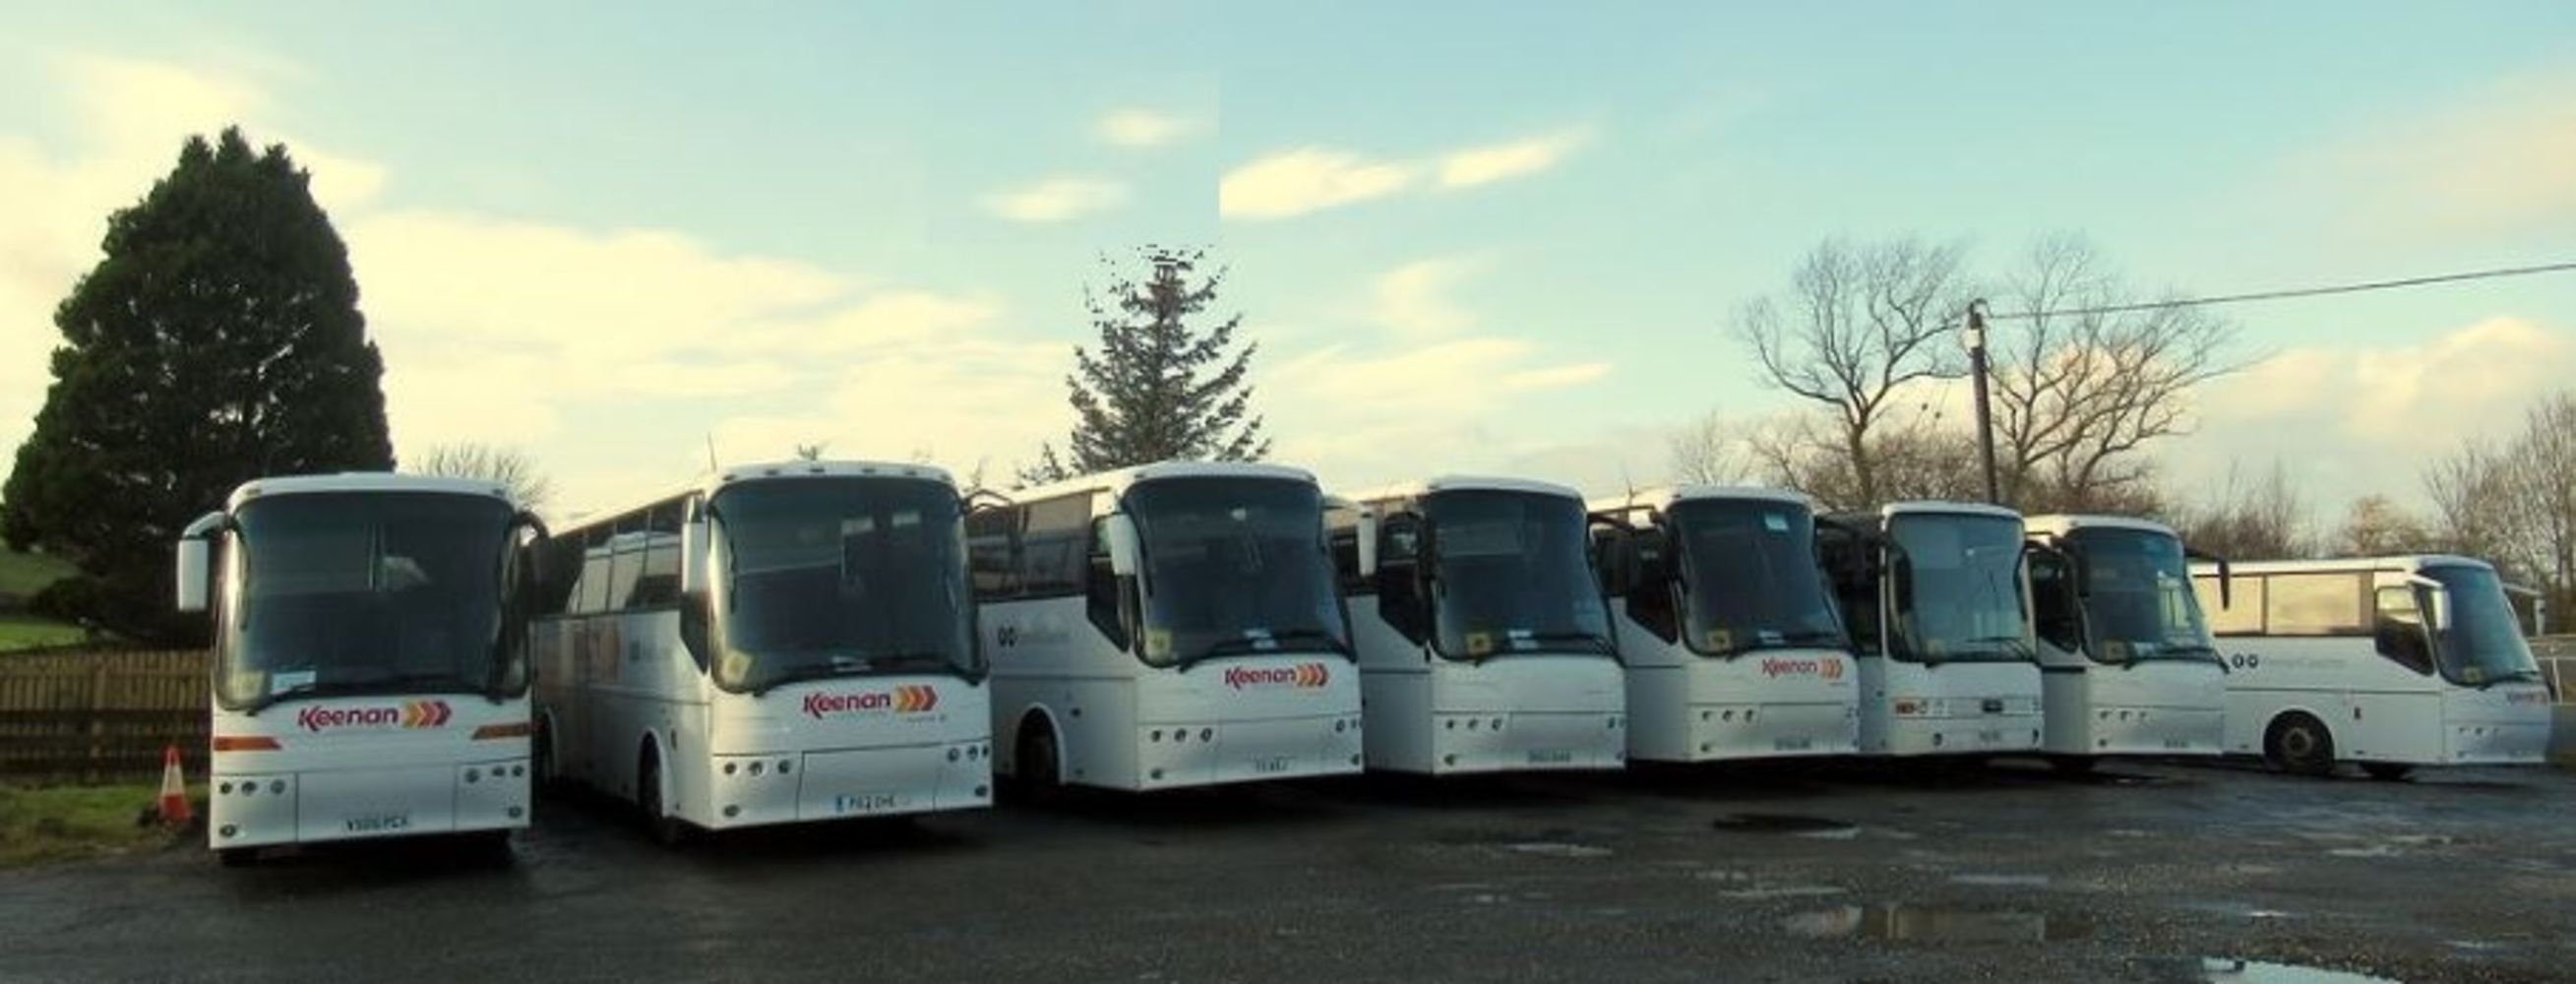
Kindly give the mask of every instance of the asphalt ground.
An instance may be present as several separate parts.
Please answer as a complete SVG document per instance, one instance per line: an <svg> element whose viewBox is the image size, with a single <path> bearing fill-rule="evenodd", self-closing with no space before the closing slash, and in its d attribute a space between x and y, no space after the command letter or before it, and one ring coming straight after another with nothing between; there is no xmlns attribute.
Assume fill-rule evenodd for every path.
<svg viewBox="0 0 2576 984"><path fill-rule="evenodd" d="M2082 778L2008 760L1988 766L1832 763L1429 781L1370 778L1133 797L1084 795L1054 806L742 833L671 850L654 845L615 803L553 798L507 860L435 843L395 842L308 852L233 871L195 848L0 873L0 980L183 979L382 981L775 979L1117 981L1743 980L2326 981L2331 970L2413 981L2576 979L2576 774L2540 769L2425 772L2409 782L2285 778L2245 765L2117 763Z"/></svg>

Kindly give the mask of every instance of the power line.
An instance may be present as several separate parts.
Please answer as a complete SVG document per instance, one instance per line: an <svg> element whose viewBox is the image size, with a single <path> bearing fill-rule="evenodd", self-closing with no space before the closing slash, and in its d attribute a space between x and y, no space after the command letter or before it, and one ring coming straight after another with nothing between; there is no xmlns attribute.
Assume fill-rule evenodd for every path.
<svg viewBox="0 0 2576 984"><path fill-rule="evenodd" d="M2550 264L2474 271L2337 285L2275 290L2072 309L2011 312L1985 315L1987 321L2024 320L2045 316L2080 316L2124 313L2221 304L2347 294L2488 279L2576 271L2576 261Z"/></svg>

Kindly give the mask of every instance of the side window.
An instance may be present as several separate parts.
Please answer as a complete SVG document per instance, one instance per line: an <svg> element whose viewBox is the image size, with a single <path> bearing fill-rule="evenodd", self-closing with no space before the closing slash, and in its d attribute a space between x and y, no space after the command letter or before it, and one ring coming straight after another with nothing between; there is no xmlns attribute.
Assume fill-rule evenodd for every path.
<svg viewBox="0 0 2576 984"><path fill-rule="evenodd" d="M965 520L970 572L974 593L979 600L992 600L1013 597L1019 593L1017 558L1015 550L1017 524L1023 510L1014 506L981 508L970 513Z"/></svg>
<svg viewBox="0 0 2576 984"><path fill-rule="evenodd" d="M1115 574L1103 530L1107 521L1105 517L1091 523L1087 537L1085 593L1087 619L1111 642L1122 651L1129 648L1131 640L1126 583Z"/></svg>
<svg viewBox="0 0 2576 984"><path fill-rule="evenodd" d="M1339 590L1346 595L1367 594L1374 587L1358 576L1358 514L1351 510L1333 510L1327 514L1327 544Z"/></svg>
<svg viewBox="0 0 2576 984"><path fill-rule="evenodd" d="M611 526L604 524L587 531L582 542L582 567L575 593L574 610L577 614L592 614L607 610L611 570L610 554Z"/></svg>
<svg viewBox="0 0 2576 984"><path fill-rule="evenodd" d="M625 608L667 607L678 603L683 500L674 499L654 506L645 515L642 523L641 564L638 576L631 587Z"/></svg>
<svg viewBox="0 0 2576 984"><path fill-rule="evenodd" d="M1091 524L1091 495L1087 492L1030 504L1026 510L1026 520L1019 539L1020 591L1029 595L1057 595L1081 592L1083 586Z"/></svg>
<svg viewBox="0 0 2576 984"><path fill-rule="evenodd" d="M2034 607L2034 627L2038 636L2056 649L2067 652L2081 652L2083 647L2082 624L2073 570L2065 555L2042 551L2036 551L2029 555L2027 566Z"/></svg>
<svg viewBox="0 0 2576 984"><path fill-rule="evenodd" d="M1411 513L1394 513L1382 519L1379 532L1378 555L1380 566L1375 579L1380 617L1410 641L1418 643L1428 637L1430 614L1422 590L1421 573L1422 519Z"/></svg>
<svg viewBox="0 0 2576 984"><path fill-rule="evenodd" d="M2258 575L2237 575L2228 580L2228 597L2222 602L2219 579L2213 575L2193 577L2193 587L2214 636L2261 635L2264 630L2263 614L2266 602L2266 577Z"/></svg>
<svg viewBox="0 0 2576 984"><path fill-rule="evenodd" d="M1858 536L1840 527L1820 522L1816 529L1818 560L1857 656L1882 654L1879 595L1879 585L1870 546Z"/></svg>
<svg viewBox="0 0 2576 984"><path fill-rule="evenodd" d="M2356 573L2284 574L2268 575L2264 601L2266 631L2273 636L2302 636L2363 635L2372 629L2367 614L2368 574Z"/></svg>
<svg viewBox="0 0 2576 984"><path fill-rule="evenodd" d="M644 514L638 513L618 518L614 525L615 532L610 541L612 548L612 564L609 575L609 588L605 604L608 610L622 610L631 606L635 586L641 577L644 561Z"/></svg>
<svg viewBox="0 0 2576 984"><path fill-rule="evenodd" d="M2429 675L2434 669L2422 614L2415 590L2410 587L2392 586L2377 589L2373 635L2377 651L2382 655L2421 674Z"/></svg>

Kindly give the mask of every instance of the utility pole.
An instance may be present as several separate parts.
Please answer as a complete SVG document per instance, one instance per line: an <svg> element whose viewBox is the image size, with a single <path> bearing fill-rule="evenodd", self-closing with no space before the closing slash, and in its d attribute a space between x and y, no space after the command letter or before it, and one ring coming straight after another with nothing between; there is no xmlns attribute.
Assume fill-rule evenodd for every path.
<svg viewBox="0 0 2576 984"><path fill-rule="evenodd" d="M1976 422L1981 468L1987 502L2001 505L1996 466L1989 392L1989 365L1986 341L1986 300L1978 297L1968 304L1963 341L1969 353L1973 380Z"/></svg>

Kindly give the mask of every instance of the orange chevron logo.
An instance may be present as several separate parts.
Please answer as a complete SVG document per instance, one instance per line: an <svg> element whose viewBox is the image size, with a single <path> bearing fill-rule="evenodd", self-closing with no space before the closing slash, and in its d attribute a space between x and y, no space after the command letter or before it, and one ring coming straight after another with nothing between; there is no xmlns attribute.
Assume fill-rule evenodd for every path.
<svg viewBox="0 0 2576 984"><path fill-rule="evenodd" d="M907 685L894 688L894 713L918 713L930 711L936 707L939 701L937 689L926 685Z"/></svg>
<svg viewBox="0 0 2576 984"><path fill-rule="evenodd" d="M419 700L407 702L403 707L401 725L405 728L434 728L444 726L452 716L450 706L444 700Z"/></svg>
<svg viewBox="0 0 2576 984"><path fill-rule="evenodd" d="M1828 658L1820 661L1821 677L1827 681L1839 681L1845 675L1845 665L1841 659Z"/></svg>
<svg viewBox="0 0 2576 984"><path fill-rule="evenodd" d="M1329 669L1322 663L1307 663L1296 667L1295 685L1302 688L1318 688L1326 685L1330 678Z"/></svg>

